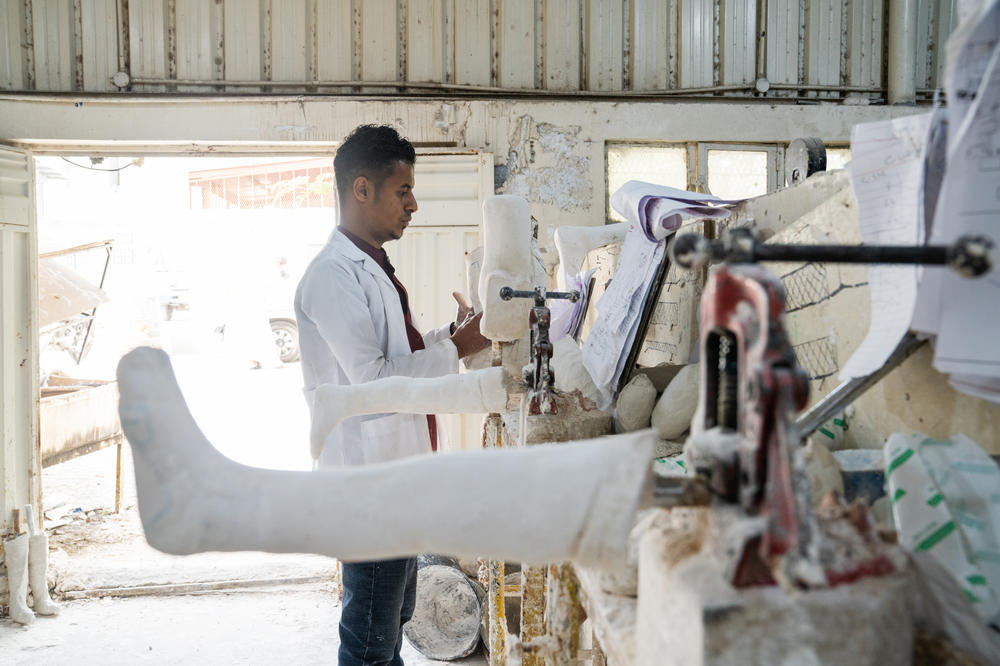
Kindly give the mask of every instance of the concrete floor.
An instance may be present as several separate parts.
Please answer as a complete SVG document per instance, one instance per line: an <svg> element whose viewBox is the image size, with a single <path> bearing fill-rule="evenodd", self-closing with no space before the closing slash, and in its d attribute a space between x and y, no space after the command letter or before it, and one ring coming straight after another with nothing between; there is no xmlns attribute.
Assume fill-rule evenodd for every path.
<svg viewBox="0 0 1000 666"><path fill-rule="evenodd" d="M50 582L63 609L57 618L40 617L28 628L0 619L0 664L182 664L335 663L338 645L337 628L340 610L337 592L335 560L313 555L280 555L260 553L209 553L179 558L159 553L146 544L138 517L131 460L126 445L125 494L122 513L114 514L115 448L106 449L44 470L43 479L47 528L50 534ZM224 454L245 464L288 469L308 469L307 413L301 394L301 375L298 365L254 371L180 355L174 359L175 369L192 411L206 435ZM235 581L236 589L170 595L100 596L100 590L155 585L195 584L202 588L219 581ZM404 641L404 661L410 665L444 664L423 657ZM470 657L452 663L486 665L481 648Z"/></svg>
<svg viewBox="0 0 1000 666"><path fill-rule="evenodd" d="M331 591L320 585L298 585L285 587L190 596L93 599L67 602L57 618L38 618L33 625L23 628L7 620L0 621L0 662L14 666L69 664L88 666L146 663L154 664L335 664L338 645L336 629L340 611ZM404 641L403 658L407 665L448 664L424 658ZM475 665L487 663L480 653L453 663Z"/></svg>

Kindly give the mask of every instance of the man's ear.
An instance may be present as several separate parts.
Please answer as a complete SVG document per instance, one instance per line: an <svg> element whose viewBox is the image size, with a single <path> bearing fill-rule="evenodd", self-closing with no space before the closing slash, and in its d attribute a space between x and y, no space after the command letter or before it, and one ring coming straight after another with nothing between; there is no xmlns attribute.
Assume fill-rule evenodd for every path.
<svg viewBox="0 0 1000 666"><path fill-rule="evenodd" d="M352 192L356 200L360 202L368 201L373 192L372 182L365 176L361 175L354 180L352 186Z"/></svg>

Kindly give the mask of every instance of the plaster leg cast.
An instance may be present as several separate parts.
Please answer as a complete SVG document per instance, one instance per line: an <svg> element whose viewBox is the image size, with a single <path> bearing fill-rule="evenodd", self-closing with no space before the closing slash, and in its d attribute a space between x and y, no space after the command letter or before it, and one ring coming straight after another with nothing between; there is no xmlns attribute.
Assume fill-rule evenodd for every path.
<svg viewBox="0 0 1000 666"><path fill-rule="evenodd" d="M353 416L391 412L422 414L464 413L469 414L499 412L505 409L507 396L504 384L504 372L502 367L492 367L468 373L446 375L435 378L390 377L361 384L347 386L327 384L317 387L313 396L311 438L312 450L319 450L332 429L343 420Z"/></svg>
<svg viewBox="0 0 1000 666"><path fill-rule="evenodd" d="M250 550L315 553L350 560L389 559L419 552L445 552L458 556L481 556L529 562L572 560L588 566L605 566L621 560L641 497L648 491L656 437L652 431L584 442L416 457L377 465L294 472L249 468L225 458L205 439L188 411L165 352L143 347L126 354L118 366L122 427L133 449L140 515L150 545L172 554ZM370 501L373 487L382 493L378 502Z"/></svg>

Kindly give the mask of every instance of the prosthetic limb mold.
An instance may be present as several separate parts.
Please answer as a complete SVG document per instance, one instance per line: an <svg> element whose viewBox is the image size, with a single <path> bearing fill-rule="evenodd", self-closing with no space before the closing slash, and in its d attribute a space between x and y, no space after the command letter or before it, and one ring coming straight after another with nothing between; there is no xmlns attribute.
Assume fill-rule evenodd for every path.
<svg viewBox="0 0 1000 666"><path fill-rule="evenodd" d="M33 600L33 609L38 615L49 616L58 615L60 609L59 605L53 602L49 594L47 578L48 548L48 539L44 531L37 530L31 505L26 505L25 512L29 535L28 570L28 577Z"/></svg>
<svg viewBox="0 0 1000 666"><path fill-rule="evenodd" d="M649 489L655 433L648 431L594 441L538 446L525 449L480 451L417 457L375 465L294 472L249 468L225 458L205 439L188 411L165 352L141 347L124 356L119 365L120 411L124 431L133 449L140 515L149 544L167 553L186 554L207 551L251 551L316 553L348 560L387 559L420 552L446 552L461 557L483 556L527 562L571 560L595 567L620 561L639 503ZM379 501L371 502L371 489L380 489Z"/></svg>
<svg viewBox="0 0 1000 666"><path fill-rule="evenodd" d="M568 283L568 278L576 275L589 251L613 243L623 242L629 225L626 221L610 225L588 226L562 226L555 229L554 240L559 258L558 285L559 289L565 289Z"/></svg>
<svg viewBox="0 0 1000 666"><path fill-rule="evenodd" d="M534 273L531 231L530 209L523 198L511 195L498 195L486 199L483 205L483 223L484 255L479 284L479 298L483 308L481 331L483 335L495 341L513 341L528 334L528 316L533 303L528 299L514 299L504 302L499 295L501 287L508 286L516 290L531 290L537 285L532 284Z"/></svg>
<svg viewBox="0 0 1000 666"><path fill-rule="evenodd" d="M35 620L35 615L26 603L28 580L28 559L29 537L26 533L4 542L4 561L7 572L7 576L9 591L9 602L10 616L12 620L23 625L31 624Z"/></svg>
<svg viewBox="0 0 1000 666"><path fill-rule="evenodd" d="M462 374L452 374L434 378L390 377L361 384L349 385L323 384L315 390L312 406L311 446L314 453L318 452L332 429L343 420L352 416L393 412L424 414L465 413L469 414L499 412L505 410L507 394L504 384L504 371L500 366Z"/></svg>

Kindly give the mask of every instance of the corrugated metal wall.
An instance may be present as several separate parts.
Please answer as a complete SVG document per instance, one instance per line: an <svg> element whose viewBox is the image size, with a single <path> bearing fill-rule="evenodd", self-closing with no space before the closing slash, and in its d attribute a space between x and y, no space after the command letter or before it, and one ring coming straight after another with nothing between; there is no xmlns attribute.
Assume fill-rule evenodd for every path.
<svg viewBox="0 0 1000 666"><path fill-rule="evenodd" d="M21 91L170 92L265 92L424 93L445 90L455 94L536 91L616 94L668 92L697 89L703 94L786 96L861 93L883 98L886 81L886 0L8 0L0 7L0 89ZM954 23L953 0L918 0L917 91L936 87L946 39ZM767 93L753 89L759 76L768 80Z"/></svg>

